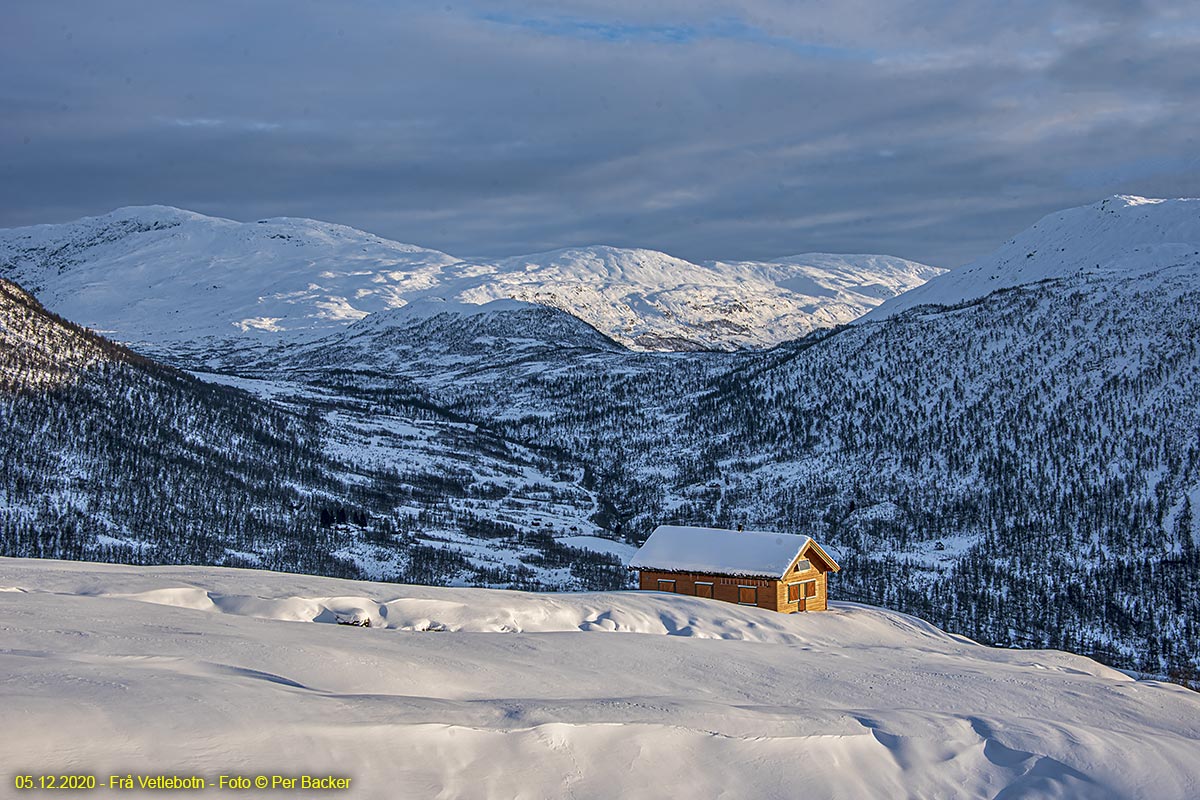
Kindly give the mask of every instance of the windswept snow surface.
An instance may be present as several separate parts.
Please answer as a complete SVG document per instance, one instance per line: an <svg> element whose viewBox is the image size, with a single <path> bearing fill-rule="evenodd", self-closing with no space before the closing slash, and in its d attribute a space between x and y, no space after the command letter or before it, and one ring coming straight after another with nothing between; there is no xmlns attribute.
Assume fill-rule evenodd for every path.
<svg viewBox="0 0 1200 800"><path fill-rule="evenodd" d="M352 778L348 797L736 797L783 797L802 785L807 796L830 798L953 797L1190 798L1200 795L1200 695L1172 685L1134 679L1081 657L1053 651L996 650L953 636L908 616L866 606L838 603L826 614L788 615L654 592L550 595L365 583L278 573L190 567L136 567L0 558L0 740L9 772L191 775L330 774ZM339 621L371 621L371 628L325 624Z"/></svg>
<svg viewBox="0 0 1200 800"><path fill-rule="evenodd" d="M920 305L949 305L980 298L998 290L1050 280L1110 274L1120 278L1159 272L1182 272L1194 275L1200 270L1200 199L1151 199L1134 196L1114 196L1091 205L1069 209L1049 215L981 259L948 272L885 302L861 317L865 320L879 320Z"/></svg>
<svg viewBox="0 0 1200 800"><path fill-rule="evenodd" d="M890 256L809 254L768 262L694 263L652 250L589 246L489 261L464 260L439 251L394 242L344 226L305 219L279 218L243 223L164 206L130 207L69 223L0 230L0 276L19 282L56 312L125 342L167 350L233 343L256 347L289 343L336 331L372 313L413 303L447 301L442 310L499 300L527 301L566 310L622 344L641 350L731 349L768 346L856 318L879 303L944 271Z"/></svg>

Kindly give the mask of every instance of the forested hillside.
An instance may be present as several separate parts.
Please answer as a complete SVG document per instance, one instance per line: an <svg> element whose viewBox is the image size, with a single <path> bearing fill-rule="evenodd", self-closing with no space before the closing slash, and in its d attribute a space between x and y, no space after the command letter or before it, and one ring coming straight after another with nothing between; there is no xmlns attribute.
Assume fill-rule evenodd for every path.
<svg viewBox="0 0 1200 800"><path fill-rule="evenodd" d="M239 389L208 382L146 359L51 314L13 283L0 281L0 468L0 555L90 559L131 563L201 563L419 582L457 581L548 588L621 585L625 574L611 556L571 547L536 532L523 538L503 522L504 507L539 500L560 505L545 513L548 528L560 517L575 518L593 502L585 492L540 473L550 460L453 421L454 416L409 393L403 401L411 416L426 418L401 432L359 430L347 423L341 438L328 434L326 420L362 412L363 404L351 396L306 394L302 403L264 402ZM471 562L443 546L447 537L483 542L512 534L512 550ZM363 458L363 439L395 438L416 462ZM493 513L480 516L471 504L486 501Z"/></svg>

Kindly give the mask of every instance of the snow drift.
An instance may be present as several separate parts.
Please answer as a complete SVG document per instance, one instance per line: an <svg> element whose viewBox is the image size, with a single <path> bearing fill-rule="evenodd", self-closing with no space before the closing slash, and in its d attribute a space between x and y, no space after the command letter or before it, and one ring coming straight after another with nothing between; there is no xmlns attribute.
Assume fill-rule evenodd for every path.
<svg viewBox="0 0 1200 800"><path fill-rule="evenodd" d="M1060 652L995 650L947 634L906 615L845 603L824 614L788 615L657 593L553 595L363 583L294 575L192 567L139 568L66 562L0 560L0 667L6 762L25 770L108 773L112 770L202 775L280 773L352 775L351 797L535 797L784 796L792 786L819 797L1194 797L1200 789L1200 696L1176 686L1134 679L1086 659ZM303 624L342 621L367 614L372 627Z"/></svg>

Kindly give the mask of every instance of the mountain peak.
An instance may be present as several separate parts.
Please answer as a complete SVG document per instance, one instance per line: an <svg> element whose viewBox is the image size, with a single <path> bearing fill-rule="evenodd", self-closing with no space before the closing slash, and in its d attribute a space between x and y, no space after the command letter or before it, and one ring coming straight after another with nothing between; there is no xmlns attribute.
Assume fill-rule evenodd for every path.
<svg viewBox="0 0 1200 800"><path fill-rule="evenodd" d="M143 217L172 217L190 219L225 219L182 208L164 204L146 204L142 205L131 205L119 207L105 214L97 215L84 219Z"/></svg>
<svg viewBox="0 0 1200 800"><path fill-rule="evenodd" d="M1168 202L1166 199L1150 198L1134 195L1113 195L1097 204L1103 208L1114 202L1122 204L1126 206L1153 205Z"/></svg>
<svg viewBox="0 0 1200 800"><path fill-rule="evenodd" d="M172 224L180 224L188 222L204 222L212 224L238 224L232 220L211 216L185 209L167 205L152 204L123 206L106 213L85 217L73 222L64 224L78 227L97 228L131 222L137 222L147 224L159 223ZM52 226L34 226L40 228L53 227L58 229L61 225Z"/></svg>
<svg viewBox="0 0 1200 800"><path fill-rule="evenodd" d="M983 258L953 270L883 304L862 317L874 321L920 305L950 305L982 297L995 291L1043 281L1099 274L1126 276L1153 273L1172 268L1196 269L1200 264L1200 199L1155 199L1117 194L1098 202L1049 214Z"/></svg>

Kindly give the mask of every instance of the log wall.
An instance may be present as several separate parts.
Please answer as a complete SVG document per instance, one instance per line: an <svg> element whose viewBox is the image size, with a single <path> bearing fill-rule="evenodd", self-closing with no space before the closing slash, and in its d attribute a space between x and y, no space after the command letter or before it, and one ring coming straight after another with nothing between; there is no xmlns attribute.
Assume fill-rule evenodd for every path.
<svg viewBox="0 0 1200 800"><path fill-rule="evenodd" d="M641 570L639 574L639 588L648 591L666 591L690 596L709 597L719 601L741 604L748 593L743 589L752 588L756 606L785 613L826 610L827 606L827 574L810 565L806 570L789 569L783 580L756 578L733 577L700 573L688 573ZM814 596L793 601L788 601L788 585L811 582L815 585Z"/></svg>

